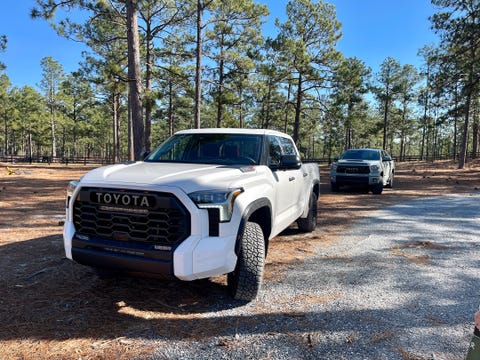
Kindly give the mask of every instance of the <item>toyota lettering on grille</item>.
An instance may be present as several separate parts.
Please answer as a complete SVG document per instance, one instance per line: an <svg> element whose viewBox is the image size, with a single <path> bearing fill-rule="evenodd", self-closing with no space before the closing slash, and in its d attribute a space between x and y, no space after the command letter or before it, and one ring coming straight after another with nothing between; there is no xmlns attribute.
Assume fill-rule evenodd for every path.
<svg viewBox="0 0 480 360"><path fill-rule="evenodd" d="M91 199L96 203L104 205L113 206L132 207L139 208L143 208L145 209L154 207L154 197L140 194L117 193L103 192L91 192Z"/></svg>

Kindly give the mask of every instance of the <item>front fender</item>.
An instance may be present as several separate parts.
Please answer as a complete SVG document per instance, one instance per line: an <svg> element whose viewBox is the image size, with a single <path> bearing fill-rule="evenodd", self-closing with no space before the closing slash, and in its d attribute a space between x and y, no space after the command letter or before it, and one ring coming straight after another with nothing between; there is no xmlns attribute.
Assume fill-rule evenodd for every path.
<svg viewBox="0 0 480 360"><path fill-rule="evenodd" d="M265 254L267 251L268 245L268 241L270 237L272 225L273 217L273 213L271 201L267 198L263 197L265 198L260 198L249 204L245 209L242 215L238 229L235 247L235 253L238 255L240 248L241 237L244 229L248 221L252 221L258 223L262 229L265 241Z"/></svg>

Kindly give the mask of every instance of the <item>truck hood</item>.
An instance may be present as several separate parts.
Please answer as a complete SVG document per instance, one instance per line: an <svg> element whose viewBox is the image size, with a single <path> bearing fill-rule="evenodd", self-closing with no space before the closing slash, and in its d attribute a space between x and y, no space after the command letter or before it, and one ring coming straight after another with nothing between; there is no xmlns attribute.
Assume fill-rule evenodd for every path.
<svg viewBox="0 0 480 360"><path fill-rule="evenodd" d="M151 187L170 186L180 188L187 193L202 190L219 189L225 189L240 186L245 178L252 176L252 173L256 173L255 167L251 166L234 166L199 164L171 163L136 162L130 163L118 164L99 168L89 172L81 179L81 185L86 186L95 184L95 185L119 187L139 185Z"/></svg>
<svg viewBox="0 0 480 360"><path fill-rule="evenodd" d="M382 162L378 160L374 160L348 159L341 159L337 161L338 165L357 165L355 166L362 165L378 165Z"/></svg>

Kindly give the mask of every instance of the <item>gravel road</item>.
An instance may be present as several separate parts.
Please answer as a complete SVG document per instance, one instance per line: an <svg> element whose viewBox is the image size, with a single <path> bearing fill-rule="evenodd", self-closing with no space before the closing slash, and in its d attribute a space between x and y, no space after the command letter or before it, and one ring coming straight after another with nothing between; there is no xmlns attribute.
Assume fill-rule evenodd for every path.
<svg viewBox="0 0 480 360"><path fill-rule="evenodd" d="M292 267L284 279L266 283L257 301L243 306L232 302L220 294L219 304L201 315L197 325L206 329L203 337L185 340L180 336L150 340L150 345L156 346L155 359L353 359L463 359L473 330L473 314L480 301L480 271L480 195L460 196L453 195L415 200L385 208L358 222L336 242L326 244L300 266ZM318 232L322 232L320 215Z"/></svg>

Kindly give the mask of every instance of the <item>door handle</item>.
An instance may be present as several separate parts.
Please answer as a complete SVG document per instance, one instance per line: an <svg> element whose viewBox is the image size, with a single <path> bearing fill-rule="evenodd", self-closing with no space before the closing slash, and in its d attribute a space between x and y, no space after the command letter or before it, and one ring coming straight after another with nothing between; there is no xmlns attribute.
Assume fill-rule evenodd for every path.
<svg viewBox="0 0 480 360"><path fill-rule="evenodd" d="M289 180L290 182L295 180L295 177L289 177Z"/></svg>

